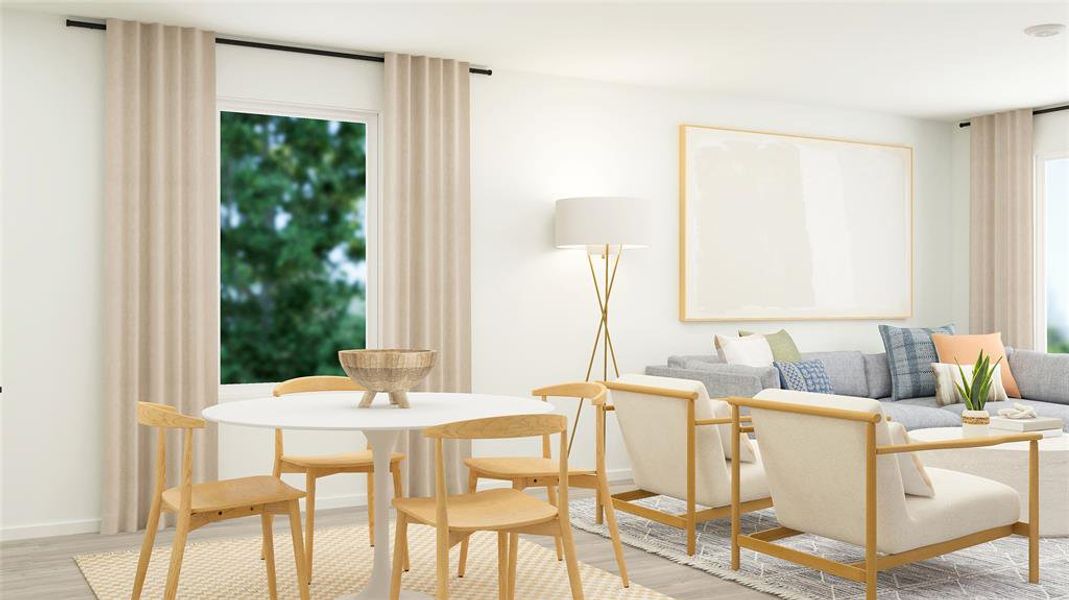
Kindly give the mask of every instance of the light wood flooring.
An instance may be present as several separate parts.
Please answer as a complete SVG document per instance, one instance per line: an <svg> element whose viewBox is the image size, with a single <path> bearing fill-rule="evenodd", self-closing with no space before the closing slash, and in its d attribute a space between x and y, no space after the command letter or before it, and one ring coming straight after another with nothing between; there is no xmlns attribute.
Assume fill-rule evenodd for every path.
<svg viewBox="0 0 1069 600"><path fill-rule="evenodd" d="M0 543L0 596L3 600L72 599L90 599L94 597L73 560L73 555L127 550L138 547L142 538L141 532L108 536L87 534ZM772 596L714 577L703 572L625 545L625 553L632 581L679 600L716 598L720 600L752 600L772 598ZM611 545L607 539L575 529L577 552L581 561L610 572L616 571ZM250 518L215 524L190 533L190 541L260 535L259 519ZM338 509L317 512L316 525L323 528L367 522L364 509ZM157 545L170 545L173 529L160 531L156 541ZM551 538L526 537L531 541L549 546L553 543ZM288 527L285 519L278 519L280 527ZM281 530L277 535L289 535Z"/></svg>

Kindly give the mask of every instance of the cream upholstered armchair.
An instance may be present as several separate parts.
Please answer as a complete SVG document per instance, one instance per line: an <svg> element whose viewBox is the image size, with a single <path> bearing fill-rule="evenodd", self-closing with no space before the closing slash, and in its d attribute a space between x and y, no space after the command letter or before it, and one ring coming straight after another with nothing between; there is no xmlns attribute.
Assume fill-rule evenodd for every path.
<svg viewBox="0 0 1069 600"><path fill-rule="evenodd" d="M613 508L687 531L687 554L695 554L698 523L731 516L731 456L741 456L738 466L742 511L753 511L771 506L760 453L747 437L740 437L733 452L730 438L731 414L729 404L719 400L711 400L702 382L673 378L628 374L615 381L604 383L611 391L611 404L605 407L615 415L631 462L632 473L637 489L612 495ZM659 495L669 496L686 501L686 511L682 514L665 513L633 501Z"/></svg>
<svg viewBox="0 0 1069 600"><path fill-rule="evenodd" d="M931 496L906 495L899 457L909 452L994 445L1007 442L1030 441L1030 515L1038 514L1038 434L1012 434L924 443L892 443L890 431L879 402L871 399L768 389L751 398L728 398L733 414L733 428L742 431L749 429L739 416L741 407L749 407L752 428L760 442L766 477L780 527L742 536L738 510L732 513L732 569L738 569L740 546L866 584L866 599L875 600L877 572L1014 534L1029 536L1029 581L1038 582L1038 519L1033 515L1028 523L1018 522L1020 497L1014 489L997 482L964 473L932 468L924 469L930 482ZM837 562L772 543L805 532L863 547L866 560L849 564ZM736 507L744 497L737 487L732 489Z"/></svg>

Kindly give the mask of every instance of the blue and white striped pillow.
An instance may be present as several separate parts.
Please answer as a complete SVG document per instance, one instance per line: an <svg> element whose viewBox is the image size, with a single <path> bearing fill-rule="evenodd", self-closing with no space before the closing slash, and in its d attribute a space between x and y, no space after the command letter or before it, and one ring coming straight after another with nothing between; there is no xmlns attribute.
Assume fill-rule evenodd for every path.
<svg viewBox="0 0 1069 600"><path fill-rule="evenodd" d="M951 323L938 328L902 328L879 324L879 331L884 344L891 376L893 397L897 400L921 397L936 396L936 382L930 364L939 362L936 350L931 338L932 333L954 334L954 327Z"/></svg>

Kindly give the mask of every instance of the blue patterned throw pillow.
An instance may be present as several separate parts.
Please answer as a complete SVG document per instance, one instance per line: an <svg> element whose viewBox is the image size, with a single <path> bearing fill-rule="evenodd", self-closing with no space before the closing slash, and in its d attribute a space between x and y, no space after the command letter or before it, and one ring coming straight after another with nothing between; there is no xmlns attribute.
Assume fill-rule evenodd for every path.
<svg viewBox="0 0 1069 600"><path fill-rule="evenodd" d="M892 388L892 396L897 400L921 397L936 396L936 383L930 364L939 362L935 347L931 339L933 333L954 334L954 327L951 323L938 328L902 328L879 324L879 330L885 349L891 376Z"/></svg>
<svg viewBox="0 0 1069 600"><path fill-rule="evenodd" d="M832 394L833 390L831 382L823 362L819 360L808 360L796 362L775 362L774 366L779 370L781 388L789 390Z"/></svg>

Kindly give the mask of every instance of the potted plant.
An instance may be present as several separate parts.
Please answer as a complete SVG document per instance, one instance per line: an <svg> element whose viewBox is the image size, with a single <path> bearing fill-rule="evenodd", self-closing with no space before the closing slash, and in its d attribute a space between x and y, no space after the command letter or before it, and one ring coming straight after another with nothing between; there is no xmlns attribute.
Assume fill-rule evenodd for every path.
<svg viewBox="0 0 1069 600"><path fill-rule="evenodd" d="M982 350L972 368L971 374L967 377L960 364L958 366L961 382L955 384L958 392L961 396L967 408L962 413L963 436L968 437L983 436L988 434L990 420L990 416L984 408L989 396L995 371L1002 360L1002 356L992 364L989 357Z"/></svg>

